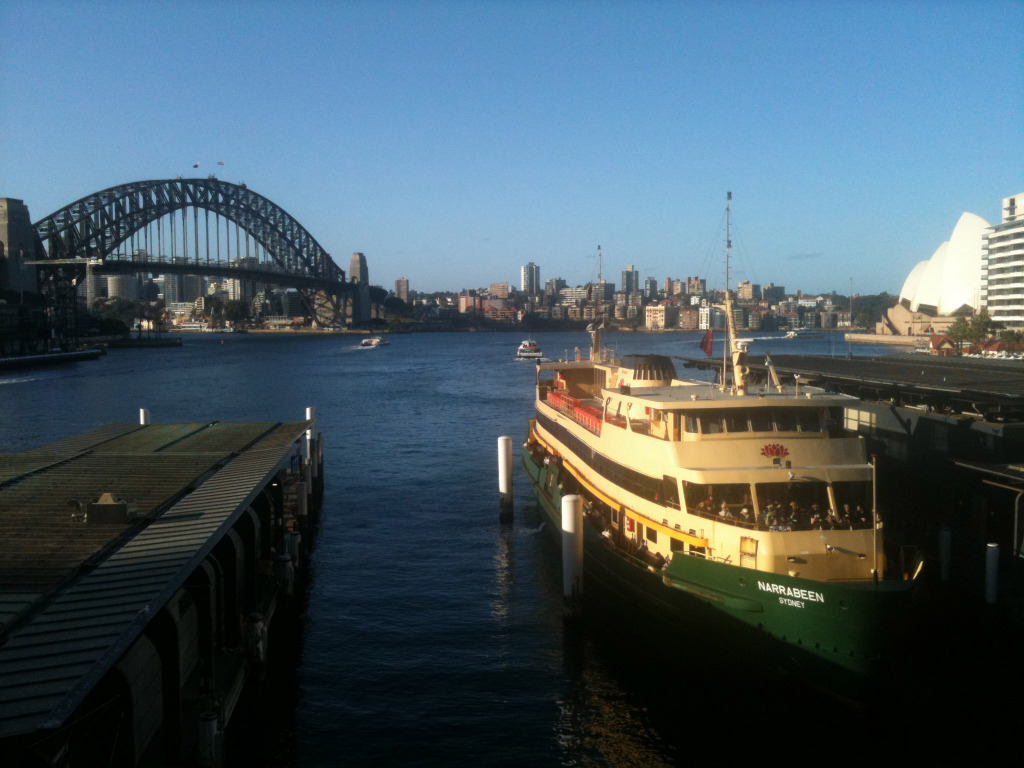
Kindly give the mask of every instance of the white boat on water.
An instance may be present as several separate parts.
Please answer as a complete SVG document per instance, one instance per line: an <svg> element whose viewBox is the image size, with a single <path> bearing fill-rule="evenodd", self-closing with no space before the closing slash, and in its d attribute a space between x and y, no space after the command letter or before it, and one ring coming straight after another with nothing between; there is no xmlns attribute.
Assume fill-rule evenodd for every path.
<svg viewBox="0 0 1024 768"><path fill-rule="evenodd" d="M386 345L389 343L382 337L378 336L374 336L362 340L359 345L360 348L373 348Z"/></svg>
<svg viewBox="0 0 1024 768"><path fill-rule="evenodd" d="M538 344L532 338L522 341L517 351L517 359L538 359L542 358L542 352Z"/></svg>

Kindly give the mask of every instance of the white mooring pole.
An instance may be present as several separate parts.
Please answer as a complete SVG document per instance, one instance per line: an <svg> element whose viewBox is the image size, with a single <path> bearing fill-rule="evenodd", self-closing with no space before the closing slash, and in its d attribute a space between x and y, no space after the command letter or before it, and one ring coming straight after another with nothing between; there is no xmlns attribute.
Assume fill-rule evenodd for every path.
<svg viewBox="0 0 1024 768"><path fill-rule="evenodd" d="M139 425L150 425L150 413L148 409L144 408L139 408Z"/></svg>
<svg viewBox="0 0 1024 768"><path fill-rule="evenodd" d="M513 512L513 449L512 438L508 436L500 436L498 442L499 506L501 519L510 519Z"/></svg>
<svg viewBox="0 0 1024 768"><path fill-rule="evenodd" d="M582 498L577 495L562 496L561 505L563 587L563 607L566 618L575 618L582 612L583 580L583 513Z"/></svg>
<svg viewBox="0 0 1024 768"><path fill-rule="evenodd" d="M312 422L306 433L305 454L304 458L306 463L310 465L310 478L314 480L317 476L315 436L316 436L316 411L315 407L307 407L305 412L307 420Z"/></svg>

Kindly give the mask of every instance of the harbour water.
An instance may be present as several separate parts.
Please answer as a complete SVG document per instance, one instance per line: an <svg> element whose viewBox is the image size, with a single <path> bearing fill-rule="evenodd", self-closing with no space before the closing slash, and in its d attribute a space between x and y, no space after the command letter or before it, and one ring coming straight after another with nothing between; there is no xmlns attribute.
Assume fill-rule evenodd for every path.
<svg viewBox="0 0 1024 768"><path fill-rule="evenodd" d="M830 764L872 746L861 729L879 729L868 713L767 675L757 675L699 642L619 635L631 616L566 628L562 620L558 553L542 530L524 479L517 472L514 523L499 524L495 440L500 434L522 439L532 410L533 364L513 360L521 333L392 335L389 346L359 350L356 336L197 334L176 349L114 351L98 361L0 376L0 453L31 448L109 421L135 421L143 406L158 421L223 420L295 420L314 404L325 441L326 489L300 646L291 651L294 671L261 714L261 727L231 737L248 765L673 765L706 758L742 760L774 752L782 754L860 732L860 748L846 744ZM700 334L610 334L604 340L620 353L647 352L698 357ZM755 340L750 353L891 354L891 350L846 343L830 335L812 340ZM562 357L587 344L586 335L553 333L536 336L546 355Z"/></svg>

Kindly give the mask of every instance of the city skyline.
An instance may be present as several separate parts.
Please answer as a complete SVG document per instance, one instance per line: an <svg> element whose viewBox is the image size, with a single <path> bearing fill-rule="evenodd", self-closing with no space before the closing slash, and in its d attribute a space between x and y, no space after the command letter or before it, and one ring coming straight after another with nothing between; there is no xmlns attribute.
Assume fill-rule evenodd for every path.
<svg viewBox="0 0 1024 768"><path fill-rule="evenodd" d="M604 249L606 279L633 263L641 278L699 276L712 288L723 288L724 199L734 192L732 282L778 283L810 293L840 292L897 293L913 266L935 250L965 210L996 223L1001 199L1019 191L1024 174L1019 67L1024 5L1017 1L946 4L687 3L422 3L261 5L259 14L227 1L194 6L131 3L15 2L0 7L0 21L8 32L0 90L0 195L25 200L34 221L97 190L135 180L216 175L267 196L301 222L345 270L351 253L365 252L374 283L389 287L401 276L422 293L519 281L518 269L531 260L548 276L581 285L597 278L597 244ZM52 45L52 25L62 28L62 45Z"/></svg>

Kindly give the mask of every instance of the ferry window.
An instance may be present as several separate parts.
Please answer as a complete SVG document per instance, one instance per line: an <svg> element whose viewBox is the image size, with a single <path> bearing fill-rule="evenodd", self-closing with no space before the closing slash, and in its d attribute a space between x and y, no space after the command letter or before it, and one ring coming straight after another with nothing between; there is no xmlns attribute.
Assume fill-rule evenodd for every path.
<svg viewBox="0 0 1024 768"><path fill-rule="evenodd" d="M801 517L801 522L809 522L812 507L817 504L821 511L827 511L830 507L826 483L814 481L807 482L758 483L755 487L761 510L766 511L771 506L780 515L787 515L796 510Z"/></svg>
<svg viewBox="0 0 1024 768"><path fill-rule="evenodd" d="M735 409L724 412L723 417L728 432L733 433L744 432L748 431L747 411Z"/></svg>
<svg viewBox="0 0 1024 768"><path fill-rule="evenodd" d="M777 430L781 432L793 432L797 431L797 425L796 416L793 409L789 408L774 408L773 412Z"/></svg>
<svg viewBox="0 0 1024 768"><path fill-rule="evenodd" d="M657 543L657 531L649 526L646 531L646 536L647 540L653 543Z"/></svg>
<svg viewBox="0 0 1024 768"><path fill-rule="evenodd" d="M848 504L851 510L855 510L858 504L864 509L870 509L872 500L870 481L847 481L841 482L837 481L832 483L837 506L842 511L844 504Z"/></svg>
<svg viewBox="0 0 1024 768"><path fill-rule="evenodd" d="M662 485L662 502L663 506L679 509L679 499L678 488L676 478L664 474Z"/></svg>
<svg viewBox="0 0 1024 768"><path fill-rule="evenodd" d="M735 512L744 505L750 505L750 487L746 484L700 484L683 480L683 492L687 507L699 511L713 511L717 514L723 500L731 507L736 507Z"/></svg>
<svg viewBox="0 0 1024 768"><path fill-rule="evenodd" d="M723 421L720 412L716 411L706 411L699 415L700 426L702 434L719 434L724 432Z"/></svg>
<svg viewBox="0 0 1024 768"><path fill-rule="evenodd" d="M670 542L670 551L674 552L685 551L685 543L682 541L671 537Z"/></svg>
<svg viewBox="0 0 1024 768"><path fill-rule="evenodd" d="M843 435L844 421L844 409L841 407L831 407L826 410L826 428L830 436L835 437L839 437Z"/></svg>
<svg viewBox="0 0 1024 768"><path fill-rule="evenodd" d="M688 414L685 417L685 432L695 434L699 432L698 425L698 420L696 416Z"/></svg>
<svg viewBox="0 0 1024 768"><path fill-rule="evenodd" d="M769 432L773 431L773 422L770 410L765 408L750 410L750 418L751 430L757 432Z"/></svg>
<svg viewBox="0 0 1024 768"><path fill-rule="evenodd" d="M799 409L797 412L797 418L801 432L817 432L821 431L821 412L817 409Z"/></svg>

